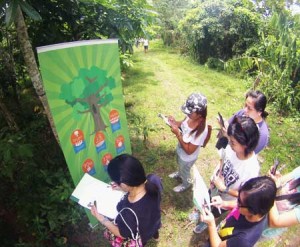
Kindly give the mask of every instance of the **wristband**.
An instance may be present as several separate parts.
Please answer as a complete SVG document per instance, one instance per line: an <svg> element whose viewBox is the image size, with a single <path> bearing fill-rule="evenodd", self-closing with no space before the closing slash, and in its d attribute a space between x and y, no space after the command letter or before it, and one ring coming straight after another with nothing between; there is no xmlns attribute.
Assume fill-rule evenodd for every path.
<svg viewBox="0 0 300 247"><path fill-rule="evenodd" d="M104 217L102 221L100 221L100 222L103 226L105 222L109 221L107 217Z"/></svg>
<svg viewBox="0 0 300 247"><path fill-rule="evenodd" d="M229 188L230 187L226 187L226 189L222 192L228 194Z"/></svg>

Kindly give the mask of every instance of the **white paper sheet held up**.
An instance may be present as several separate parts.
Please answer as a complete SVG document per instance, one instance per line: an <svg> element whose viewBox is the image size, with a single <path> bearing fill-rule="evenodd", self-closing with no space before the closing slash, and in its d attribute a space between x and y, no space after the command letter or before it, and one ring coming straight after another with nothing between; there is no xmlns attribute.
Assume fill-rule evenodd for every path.
<svg viewBox="0 0 300 247"><path fill-rule="evenodd" d="M116 207L117 203L120 201L124 194L123 192L112 189L110 185L99 180L86 173L85 174L80 181L73 192L71 197L75 197L80 205L86 208L90 209L90 205L96 201L97 207L98 212L112 219L113 219L118 215Z"/></svg>
<svg viewBox="0 0 300 247"><path fill-rule="evenodd" d="M202 212L203 208L203 205L206 205L211 211L210 204L210 197L208 191L208 189L205 183L196 166L194 164L193 169L193 201L196 207Z"/></svg>

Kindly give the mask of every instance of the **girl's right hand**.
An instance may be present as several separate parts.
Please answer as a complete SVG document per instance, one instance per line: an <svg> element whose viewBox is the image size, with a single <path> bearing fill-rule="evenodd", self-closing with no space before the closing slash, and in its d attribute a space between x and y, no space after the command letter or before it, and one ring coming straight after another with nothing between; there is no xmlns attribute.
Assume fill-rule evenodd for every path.
<svg viewBox="0 0 300 247"><path fill-rule="evenodd" d="M176 121L174 117L170 115L169 117L168 115L168 122L169 120L170 125L174 125Z"/></svg>
<svg viewBox="0 0 300 247"><path fill-rule="evenodd" d="M115 190L122 191L121 187L116 183L115 182L111 182L110 185L113 190Z"/></svg>
<svg viewBox="0 0 300 247"><path fill-rule="evenodd" d="M272 166L271 168L268 172L268 176L274 181L277 187L277 188L281 186L281 180L282 176L279 171L276 171L275 175L272 174Z"/></svg>
<svg viewBox="0 0 300 247"><path fill-rule="evenodd" d="M221 197L219 196L216 196L212 197L211 201L211 205L216 207L219 208L223 206L223 201Z"/></svg>

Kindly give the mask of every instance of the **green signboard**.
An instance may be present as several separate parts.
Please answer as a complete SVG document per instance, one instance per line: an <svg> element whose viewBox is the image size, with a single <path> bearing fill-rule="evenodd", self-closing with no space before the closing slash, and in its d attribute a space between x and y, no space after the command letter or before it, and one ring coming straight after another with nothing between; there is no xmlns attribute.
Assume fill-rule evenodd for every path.
<svg viewBox="0 0 300 247"><path fill-rule="evenodd" d="M117 40L92 40L88 41L82 41L46 46L37 48L41 72L45 90L61 146L73 180L76 186L84 174L87 173L105 182L109 180L106 169L110 160L117 155L123 153L131 153L131 149L127 125L121 82L118 45Z"/></svg>

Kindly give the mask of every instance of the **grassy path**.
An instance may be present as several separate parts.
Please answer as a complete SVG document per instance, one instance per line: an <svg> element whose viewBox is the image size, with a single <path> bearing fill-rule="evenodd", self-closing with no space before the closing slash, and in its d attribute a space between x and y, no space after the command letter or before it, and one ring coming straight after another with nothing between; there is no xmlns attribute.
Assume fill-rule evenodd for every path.
<svg viewBox="0 0 300 247"><path fill-rule="evenodd" d="M193 234L192 230L195 225L189 225L187 218L193 207L191 190L176 195L171 189L179 183L168 178L167 175L176 169L175 152L176 140L170 130L156 114L161 113L174 115L178 119L183 119L184 115L180 112L180 107L191 92L201 92L208 97L208 121L213 127L217 125L216 118L218 110L227 118L243 106L244 94L251 85L246 82L221 73L215 72L195 64L171 50L164 48L159 42L150 44L148 53L145 55L141 47L136 50L134 56L134 67L127 72L124 79L123 86L133 152L144 164L148 172L155 172L163 178L164 188L164 193L162 205L163 213L163 226L160 232L160 242L151 242L148 246L202 246L207 237L207 231L200 235ZM269 120L269 126L279 131L282 138L279 138L278 132L270 134L272 139L269 150L261 155L262 165L262 172L267 171L276 153L285 162L293 162L294 168L299 162L299 144L297 131L299 127L299 122L295 124L285 119L278 120L275 116ZM201 151L199 158L196 165L207 183L214 166L218 160L218 156L214 147L216 132L213 132L211 140L207 147ZM281 241L260 242L257 246L288 246L283 237ZM279 149L285 141L287 145L284 150ZM292 129L291 134L287 134L287 129ZM296 230L292 230L290 234L294 235Z"/></svg>

